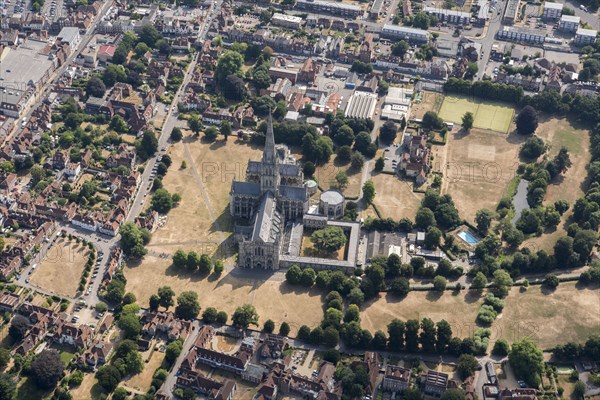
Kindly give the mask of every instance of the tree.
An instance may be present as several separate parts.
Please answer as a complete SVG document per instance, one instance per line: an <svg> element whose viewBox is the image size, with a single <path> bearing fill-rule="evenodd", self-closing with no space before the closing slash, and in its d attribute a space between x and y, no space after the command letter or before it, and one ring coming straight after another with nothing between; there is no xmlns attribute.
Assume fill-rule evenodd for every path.
<svg viewBox="0 0 600 400"><path fill-rule="evenodd" d="M165 358L169 364L172 364L179 356L180 355L183 348L183 342L181 339L177 339L167 345L165 353Z"/></svg>
<svg viewBox="0 0 600 400"><path fill-rule="evenodd" d="M316 273L312 268L308 267L303 270L300 278L300 282L303 286L308 287L312 287L315 282L316 277Z"/></svg>
<svg viewBox="0 0 600 400"><path fill-rule="evenodd" d="M440 353L445 352L452 338L452 329L449 323L445 320L442 320L435 324L437 329L436 333L437 337L436 342L436 350Z"/></svg>
<svg viewBox="0 0 600 400"><path fill-rule="evenodd" d="M152 311L157 311L159 306L160 306L160 299L158 295L156 294L152 294L149 299L149 309Z"/></svg>
<svg viewBox="0 0 600 400"><path fill-rule="evenodd" d="M510 275L507 271L499 269L499 270L494 271L494 275L493 284L495 290L499 297L504 297L508 292L508 288L513 285L513 281Z"/></svg>
<svg viewBox="0 0 600 400"><path fill-rule="evenodd" d="M354 132L350 126L345 124L338 128L333 137L336 143L341 146L350 146L353 144L355 137Z"/></svg>
<svg viewBox="0 0 600 400"><path fill-rule="evenodd" d="M382 171L385 165L385 162L383 157L378 157L375 163L375 171Z"/></svg>
<svg viewBox="0 0 600 400"><path fill-rule="evenodd" d="M351 157L351 165L352 169L357 170L361 170L365 162L365 158L362 154L358 152L354 152Z"/></svg>
<svg viewBox="0 0 600 400"><path fill-rule="evenodd" d="M425 235L424 244L428 249L434 249L439 246L441 240L442 234L442 233L437 227L433 226L429 227Z"/></svg>
<svg viewBox="0 0 600 400"><path fill-rule="evenodd" d="M166 308L167 309L175 304L173 298L175 294L171 287L167 286L163 286L158 289L159 305Z"/></svg>
<svg viewBox="0 0 600 400"><path fill-rule="evenodd" d="M96 377L98 380L98 384L108 392L112 392L118 385L122 377L121 373L118 368L113 365L105 365L100 367L96 373Z"/></svg>
<svg viewBox="0 0 600 400"><path fill-rule="evenodd" d="M288 323L287 322L283 322L280 326L279 333L279 335L284 336L288 336L288 335L290 331L290 327Z"/></svg>
<svg viewBox="0 0 600 400"><path fill-rule="evenodd" d="M161 34L158 31L153 24L144 24L139 34L139 40L144 43L151 48L155 48L156 42L162 38Z"/></svg>
<svg viewBox="0 0 600 400"><path fill-rule="evenodd" d="M224 324L227 323L228 318L228 314L224 311L219 311L217 315L216 323Z"/></svg>
<svg viewBox="0 0 600 400"><path fill-rule="evenodd" d="M572 394L574 399L584 399L584 397L586 390L587 390L586 385L583 381L579 380L575 383Z"/></svg>
<svg viewBox="0 0 600 400"><path fill-rule="evenodd" d="M16 392L16 383L12 376L8 374L4 373L0 373L0 399L13 399Z"/></svg>
<svg viewBox="0 0 600 400"><path fill-rule="evenodd" d="M543 280L543 285L548 288L554 289L559 286L560 281L557 275L552 273L546 275L544 281Z"/></svg>
<svg viewBox="0 0 600 400"><path fill-rule="evenodd" d="M435 112L431 111L427 111L424 115L422 119L422 126L427 129L442 129L444 126L444 122Z"/></svg>
<svg viewBox="0 0 600 400"><path fill-rule="evenodd" d="M167 214L173 207L173 197L166 189L162 188L157 190L156 190L152 197L151 201L152 209L156 211L161 214Z"/></svg>
<svg viewBox="0 0 600 400"><path fill-rule="evenodd" d="M148 129L143 132L142 140L136 145L138 153L143 159L147 159L154 155L158 149L158 140L153 129Z"/></svg>
<svg viewBox="0 0 600 400"><path fill-rule="evenodd" d="M343 171L341 171L336 174L335 179L335 187L342 191L345 189L348 184L348 178L347 174Z"/></svg>
<svg viewBox="0 0 600 400"><path fill-rule="evenodd" d="M264 323L263 327L263 331L267 333L273 333L273 332L275 328L275 322L270 319L269 319Z"/></svg>
<svg viewBox="0 0 600 400"><path fill-rule="evenodd" d="M414 353L418 351L419 335L418 336L420 324L418 320L409 320L406 322L405 341L406 351ZM391 341L391 334L390 339Z"/></svg>
<svg viewBox="0 0 600 400"><path fill-rule="evenodd" d="M310 334L311 332L309 327L305 325L303 325L299 328L297 336L299 340L306 341L308 341L310 338Z"/></svg>
<svg viewBox="0 0 600 400"><path fill-rule="evenodd" d="M355 304L358 306L362 305L364 301L365 297L363 292L362 292L360 288L352 288L350 292L346 298L348 302L348 304Z"/></svg>
<svg viewBox="0 0 600 400"><path fill-rule="evenodd" d="M229 121L225 120L221 122L220 127L220 132L224 137L225 141L232 133L232 129L231 124Z"/></svg>
<svg viewBox="0 0 600 400"><path fill-rule="evenodd" d="M292 265L288 270L285 275L287 280L290 284L295 285L299 284L301 279L302 271L297 265Z"/></svg>
<svg viewBox="0 0 600 400"><path fill-rule="evenodd" d="M191 320L195 319L198 315L201 309L200 305L198 301L198 296L196 292L192 291L183 291L177 298L177 305L175 311L175 315L179 318L187 320Z"/></svg>
<svg viewBox="0 0 600 400"><path fill-rule="evenodd" d="M536 110L532 106L527 105L520 111L516 119L517 133L524 135L528 135L534 133L538 126L538 118Z"/></svg>
<svg viewBox="0 0 600 400"><path fill-rule="evenodd" d="M259 317L255 307L249 304L246 304L237 308L234 313L232 319L234 325L246 329L250 325L257 325Z"/></svg>
<svg viewBox="0 0 600 400"><path fill-rule="evenodd" d="M198 116L194 115L188 120L188 126L190 130L196 134L200 134L199 133L202 129L202 124Z"/></svg>
<svg viewBox="0 0 600 400"><path fill-rule="evenodd" d="M457 370L462 380L464 380L475 373L479 365L479 364L476 358L472 355L464 354L459 357L458 361Z"/></svg>
<svg viewBox="0 0 600 400"><path fill-rule="evenodd" d="M407 295L409 293L410 289L409 281L406 278L402 277L401 278L397 278L392 281L390 288L391 292L395 295L399 297L403 297Z"/></svg>
<svg viewBox="0 0 600 400"><path fill-rule="evenodd" d="M8 365L9 361L10 363L11 355L9 350L4 348L0 348L0 371L4 370L4 368Z"/></svg>
<svg viewBox="0 0 600 400"><path fill-rule="evenodd" d="M409 44L405 41L404 40L400 40L392 45L391 49L394 56L397 56L403 59L410 47Z"/></svg>
<svg viewBox="0 0 600 400"><path fill-rule="evenodd" d="M369 180L364 183L362 190L363 192L363 197L364 201L368 204L372 203L375 197L376 193L375 186L372 180Z"/></svg>
<svg viewBox="0 0 600 400"><path fill-rule="evenodd" d="M16 314L11 320L11 324L9 328L9 335L13 338L15 342L21 341L30 327L28 319L20 314Z"/></svg>
<svg viewBox="0 0 600 400"><path fill-rule="evenodd" d="M388 346L391 351L401 351L404 347L404 337L406 328L405 323L397 319L393 319L387 326L387 330L389 339L388 342Z"/></svg>
<svg viewBox="0 0 600 400"><path fill-rule="evenodd" d="M218 59L216 71L217 71L217 79L219 82L223 82L227 76L232 75L238 74L241 70L243 63L243 59L242 55L236 52L232 51L225 51Z"/></svg>
<svg viewBox="0 0 600 400"><path fill-rule="evenodd" d="M445 277L439 275L435 277L433 282L433 286L435 290L441 292L445 290L447 285L447 281Z"/></svg>
<svg viewBox="0 0 600 400"><path fill-rule="evenodd" d="M448 389L441 395L440 400L465 400L465 394L463 390L461 389Z"/></svg>
<svg viewBox="0 0 600 400"><path fill-rule="evenodd" d="M204 135L205 139L210 142L214 142L218 136L219 132L217 128L213 126L210 126L205 130Z"/></svg>
<svg viewBox="0 0 600 400"><path fill-rule="evenodd" d="M508 342L504 339L498 339L495 343L491 354L502 357L508 355L510 348Z"/></svg>
<svg viewBox="0 0 600 400"><path fill-rule="evenodd" d="M425 230L432 226L436 226L436 220L433 211L430 209L425 207L421 207L417 212L415 219L415 224L418 229Z"/></svg>
<svg viewBox="0 0 600 400"><path fill-rule="evenodd" d="M488 281L485 275L480 271L475 275L471 283L471 288L480 290L486 287Z"/></svg>
<svg viewBox="0 0 600 400"><path fill-rule="evenodd" d="M466 112L462 117L462 125L461 123L462 128L469 132L472 127L473 127L474 120L474 116L472 112Z"/></svg>
<svg viewBox="0 0 600 400"><path fill-rule="evenodd" d="M306 177L310 177L313 176L314 172L315 172L316 168L313 162L307 161L303 166L303 172Z"/></svg>
<svg viewBox="0 0 600 400"><path fill-rule="evenodd" d="M344 315L344 322L347 323L354 321L360 322L360 312L359 307L354 304L350 304L352 305L349 305Z"/></svg>
<svg viewBox="0 0 600 400"><path fill-rule="evenodd" d="M200 273L204 274L208 274L211 272L212 268L212 261L209 255L203 253L200 257L197 265L200 272Z"/></svg>
<svg viewBox="0 0 600 400"><path fill-rule="evenodd" d="M543 140L537 136L532 136L520 147L520 155L525 158L530 159L536 159L546 151L546 146Z"/></svg>
<svg viewBox="0 0 600 400"><path fill-rule="evenodd" d="M50 389L55 387L62 375L64 370L64 365L58 352L54 350L43 350L31 363L31 375L37 385L41 388L46 389Z"/></svg>
<svg viewBox="0 0 600 400"><path fill-rule="evenodd" d="M92 76L86 84L86 93L88 96L92 96L96 97L101 98L103 97L106 91L106 87L104 83L100 78L96 76Z"/></svg>
<svg viewBox="0 0 600 400"><path fill-rule="evenodd" d="M343 247L346 243L346 236L344 232L340 227L334 226L330 226L323 229L318 230L313 232L311 236L311 240L315 246L319 251L332 252L336 251Z"/></svg>
<svg viewBox="0 0 600 400"><path fill-rule="evenodd" d="M218 312L216 308L212 307L207 307L202 314L202 318L205 323L210 324L211 324L217 321L216 320Z"/></svg>
<svg viewBox="0 0 600 400"><path fill-rule="evenodd" d="M125 122L121 116L117 115L115 115L111 120L109 126L110 129L118 133L126 133L128 130L126 122Z"/></svg>
<svg viewBox="0 0 600 400"><path fill-rule="evenodd" d="M114 392L112 396L112 399L115 400L124 400L128 397L129 393L128 392L125 388L121 387L117 387Z"/></svg>
<svg viewBox="0 0 600 400"><path fill-rule="evenodd" d="M141 332L142 327L140 319L137 315L127 314L129 315L122 315L118 323L119 328L124 332L125 338L130 339L134 339L138 337Z"/></svg>
<svg viewBox="0 0 600 400"><path fill-rule="evenodd" d="M523 379L530 387L538 387L541 379L541 374L543 371L543 353L530 338L524 338L524 339L514 342L508 356L509 357L509 361L517 378Z"/></svg>
<svg viewBox="0 0 600 400"><path fill-rule="evenodd" d="M491 225L494 216L493 212L487 209L481 209L476 212L475 222L476 221L478 230L482 235L486 235Z"/></svg>
<svg viewBox="0 0 600 400"><path fill-rule="evenodd" d="M174 127L171 132L170 137L170 139L174 142L178 142L183 138L183 134L180 128L178 127Z"/></svg>
<svg viewBox="0 0 600 400"><path fill-rule="evenodd" d="M389 120L384 123L380 129L380 138L382 142L387 143L393 143L396 137L398 131L398 127L397 126L393 121Z"/></svg>
<svg viewBox="0 0 600 400"><path fill-rule="evenodd" d="M214 266L214 272L216 275L220 275L223 273L224 269L224 265L222 261L220 260L216 260Z"/></svg>

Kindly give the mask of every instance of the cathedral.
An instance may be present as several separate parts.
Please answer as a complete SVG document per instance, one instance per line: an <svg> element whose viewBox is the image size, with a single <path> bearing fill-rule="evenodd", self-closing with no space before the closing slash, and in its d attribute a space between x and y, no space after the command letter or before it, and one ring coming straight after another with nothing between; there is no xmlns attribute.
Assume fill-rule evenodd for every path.
<svg viewBox="0 0 600 400"><path fill-rule="evenodd" d="M301 166L285 145L275 145L272 120L269 114L265 145L261 161L249 161L247 168L245 181L233 181L230 194L230 213L235 219L251 221L251 226L236 226L236 236L239 247L238 265L243 268L269 270L279 270L279 260L284 233L285 223L289 221L300 220L307 211L309 203L307 190L304 184L304 178Z"/></svg>

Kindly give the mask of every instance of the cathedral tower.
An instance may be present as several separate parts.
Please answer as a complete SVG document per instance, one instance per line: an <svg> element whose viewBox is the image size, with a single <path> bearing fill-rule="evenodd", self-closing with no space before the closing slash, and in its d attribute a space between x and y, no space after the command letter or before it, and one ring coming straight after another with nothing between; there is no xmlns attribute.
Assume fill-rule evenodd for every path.
<svg viewBox="0 0 600 400"><path fill-rule="evenodd" d="M262 158L260 176L261 194L270 191L276 195L280 182L279 169L279 160L276 153L273 128L272 116L269 114L265 145Z"/></svg>

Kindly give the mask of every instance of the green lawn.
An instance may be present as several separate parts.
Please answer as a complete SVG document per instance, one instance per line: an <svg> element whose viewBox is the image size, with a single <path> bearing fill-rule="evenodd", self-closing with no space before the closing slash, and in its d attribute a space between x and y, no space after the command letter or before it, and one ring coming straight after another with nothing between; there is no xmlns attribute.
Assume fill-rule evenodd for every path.
<svg viewBox="0 0 600 400"><path fill-rule="evenodd" d="M585 131L573 128L573 130L561 130L557 131L554 137L552 144L552 154L557 154L561 147L566 147L572 155L578 155L581 151L581 145Z"/></svg>
<svg viewBox="0 0 600 400"><path fill-rule="evenodd" d="M477 99L455 96L446 96L439 112L439 116L445 121L452 122L460 124L463 115L467 112L472 112L475 118L474 123L475 128L485 129L500 132L507 133L514 114L514 108L507 104L499 102L485 101L481 101Z"/></svg>
<svg viewBox="0 0 600 400"><path fill-rule="evenodd" d="M61 360L66 367L75 356L75 354L67 351L62 351L61 350L60 355Z"/></svg>

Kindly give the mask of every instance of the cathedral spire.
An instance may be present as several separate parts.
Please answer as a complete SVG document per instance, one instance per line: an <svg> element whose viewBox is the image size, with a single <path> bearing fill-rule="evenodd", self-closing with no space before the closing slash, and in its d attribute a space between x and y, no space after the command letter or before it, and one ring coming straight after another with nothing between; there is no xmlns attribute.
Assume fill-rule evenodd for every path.
<svg viewBox="0 0 600 400"><path fill-rule="evenodd" d="M267 128L265 145L263 153L263 162L275 163L275 145L273 127L273 123L272 118L271 111L269 111L268 123Z"/></svg>

